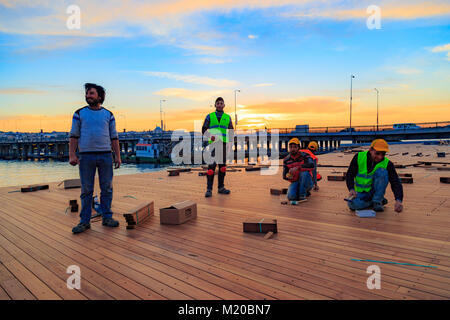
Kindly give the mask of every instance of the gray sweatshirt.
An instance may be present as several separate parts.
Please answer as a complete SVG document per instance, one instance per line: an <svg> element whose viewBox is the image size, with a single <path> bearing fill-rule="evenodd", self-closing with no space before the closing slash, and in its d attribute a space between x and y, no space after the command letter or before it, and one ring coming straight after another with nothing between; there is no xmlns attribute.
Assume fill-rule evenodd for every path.
<svg viewBox="0 0 450 320"><path fill-rule="evenodd" d="M72 127L70 133L70 137L78 139L78 145L79 153L106 152L111 152L111 140L118 139L118 134L116 130L116 125L114 116L110 111L102 107L99 110L91 109L88 105L74 112L72 123Z"/></svg>

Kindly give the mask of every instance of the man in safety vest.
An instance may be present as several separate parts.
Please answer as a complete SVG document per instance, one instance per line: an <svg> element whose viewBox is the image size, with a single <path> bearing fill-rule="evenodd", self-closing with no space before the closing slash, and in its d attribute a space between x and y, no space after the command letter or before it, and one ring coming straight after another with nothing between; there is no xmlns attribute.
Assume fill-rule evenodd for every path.
<svg viewBox="0 0 450 320"><path fill-rule="evenodd" d="M303 152L308 153L310 156L314 161L314 170L310 172L311 174L314 186L314 190L318 192L319 188L317 182L317 181L321 180L321 175L317 173L318 158L315 154L315 153L318 149L318 145L316 141L311 141L308 145L307 149L302 149L299 151Z"/></svg>
<svg viewBox="0 0 450 320"><path fill-rule="evenodd" d="M211 136L208 142L209 144L216 143L223 143L223 157L218 164L219 169L218 172L218 193L223 194L230 194L230 191L224 187L224 182L226 171L226 154L229 144L229 134L228 130L233 128L231 117L223 111L225 105L223 97L218 97L215 102L216 111L211 113L206 116L202 129L203 134L208 130ZM208 165L207 176L207 190L204 197L211 197L213 185L215 170L217 164L216 162Z"/></svg>
<svg viewBox="0 0 450 320"><path fill-rule="evenodd" d="M300 142L297 138L293 138L288 142L289 154L283 161L283 179L290 181L291 183L288 189L287 199L294 201L305 200L313 186L312 176L310 172L314 170L314 161L308 153L302 152L300 150Z"/></svg>
<svg viewBox="0 0 450 320"><path fill-rule="evenodd" d="M376 139L371 144L369 151L365 151L357 153L351 162L347 172L346 179L348 190L350 191L348 205L351 210L359 210L367 208L373 205L374 211L384 211L383 205L387 204L387 200L383 197L389 182L395 197L395 203L394 208L397 213L403 210L402 200L403 202L403 188L394 165L385 155L389 150L389 147L386 141L382 139Z"/></svg>

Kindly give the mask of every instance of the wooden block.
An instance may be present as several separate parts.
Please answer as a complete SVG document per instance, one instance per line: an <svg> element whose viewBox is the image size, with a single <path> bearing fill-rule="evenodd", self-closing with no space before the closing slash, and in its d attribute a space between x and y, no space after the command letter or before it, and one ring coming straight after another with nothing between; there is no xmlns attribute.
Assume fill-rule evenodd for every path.
<svg viewBox="0 0 450 320"><path fill-rule="evenodd" d="M81 188L81 180L79 179L71 179L67 180L64 180L64 189Z"/></svg>
<svg viewBox="0 0 450 320"><path fill-rule="evenodd" d="M26 187L22 187L21 190L21 192L32 192L40 190L44 190L49 189L49 185L48 184L46 185L31 185Z"/></svg>
<svg viewBox="0 0 450 320"><path fill-rule="evenodd" d="M443 183L450 184L450 177L440 177L440 182Z"/></svg>
<svg viewBox="0 0 450 320"><path fill-rule="evenodd" d="M271 231L269 231L264 237L264 239L268 239L272 237L274 233Z"/></svg>
<svg viewBox="0 0 450 320"><path fill-rule="evenodd" d="M167 170L168 172L173 171L185 172L189 172L193 169L191 168L174 167L171 167L167 168Z"/></svg>
<svg viewBox="0 0 450 320"><path fill-rule="evenodd" d="M246 232L265 233L270 232L277 233L277 220L275 219L265 219L267 218L258 219L252 218L254 219L247 219L243 224L243 231Z"/></svg>
<svg viewBox="0 0 450 320"><path fill-rule="evenodd" d="M139 225L146 221L149 218L154 215L154 201L150 202L143 203L128 212L123 214L125 218L128 225L129 226L133 226ZM127 227L127 229L133 229L128 227Z"/></svg>
<svg viewBox="0 0 450 320"><path fill-rule="evenodd" d="M413 178L411 177L400 177L400 182L406 184L412 184L413 182Z"/></svg>
<svg viewBox="0 0 450 320"><path fill-rule="evenodd" d="M180 171L178 170L168 170L169 175L167 176L178 176L180 175Z"/></svg>
<svg viewBox="0 0 450 320"><path fill-rule="evenodd" d="M345 176L327 176L328 181L345 181Z"/></svg>
<svg viewBox="0 0 450 320"><path fill-rule="evenodd" d="M271 188L270 190L270 194L273 195L277 195L277 196L282 194L282 190L281 189L277 189Z"/></svg>
<svg viewBox="0 0 450 320"><path fill-rule="evenodd" d="M412 177L412 174L410 173L399 173L398 176L401 177Z"/></svg>
<svg viewBox="0 0 450 320"><path fill-rule="evenodd" d="M442 171L450 171L450 167L438 167L437 170Z"/></svg>
<svg viewBox="0 0 450 320"><path fill-rule="evenodd" d="M288 188L283 188L282 190L282 194L287 194L288 190Z"/></svg>
<svg viewBox="0 0 450 320"><path fill-rule="evenodd" d="M261 169L261 167L247 167L246 166L245 171L260 171Z"/></svg>
<svg viewBox="0 0 450 320"><path fill-rule="evenodd" d="M71 206L71 212L78 212L79 208L78 204L75 204Z"/></svg>
<svg viewBox="0 0 450 320"><path fill-rule="evenodd" d="M75 205L77 205L78 204L76 199L74 200L70 200L69 203L70 206Z"/></svg>

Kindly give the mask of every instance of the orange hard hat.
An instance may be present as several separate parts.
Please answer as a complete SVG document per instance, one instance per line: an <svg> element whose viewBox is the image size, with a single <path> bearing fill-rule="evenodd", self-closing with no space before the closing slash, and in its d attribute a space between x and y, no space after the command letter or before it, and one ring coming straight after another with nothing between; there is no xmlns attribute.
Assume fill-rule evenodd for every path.
<svg viewBox="0 0 450 320"><path fill-rule="evenodd" d="M298 138L292 138L291 140L290 138L288 145L292 144L296 144L300 146L300 142Z"/></svg>
<svg viewBox="0 0 450 320"><path fill-rule="evenodd" d="M313 141L311 141L308 145L308 149L310 149L312 151L317 151L318 147L318 146L317 142Z"/></svg>
<svg viewBox="0 0 450 320"><path fill-rule="evenodd" d="M371 144L371 148L372 148L377 151L382 152L389 152L389 147L387 142L383 139L375 139Z"/></svg>

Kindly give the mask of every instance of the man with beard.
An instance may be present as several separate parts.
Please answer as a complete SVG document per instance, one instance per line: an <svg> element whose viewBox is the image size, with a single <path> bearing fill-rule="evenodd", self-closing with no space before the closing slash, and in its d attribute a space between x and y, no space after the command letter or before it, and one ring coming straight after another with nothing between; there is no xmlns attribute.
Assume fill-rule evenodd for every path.
<svg viewBox="0 0 450 320"><path fill-rule="evenodd" d="M109 227L118 227L120 223L112 218L111 206L113 191L112 187L113 171L113 158L111 152L111 146L115 154L115 169L120 168L121 162L119 143L114 116L110 111L101 106L105 98L105 92L104 88L98 85L90 83L85 83L85 98L88 105L76 111L73 116L69 147L69 163L74 166L79 164L79 171L81 183L81 198L82 208L80 214L80 223L72 229L73 234L80 233L90 228L90 224L95 177L95 173L98 167L99 182L101 191L100 202L100 207L102 215L102 225ZM78 155L75 153L78 147Z"/></svg>

